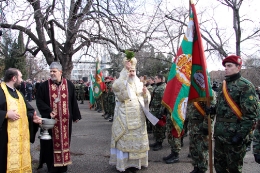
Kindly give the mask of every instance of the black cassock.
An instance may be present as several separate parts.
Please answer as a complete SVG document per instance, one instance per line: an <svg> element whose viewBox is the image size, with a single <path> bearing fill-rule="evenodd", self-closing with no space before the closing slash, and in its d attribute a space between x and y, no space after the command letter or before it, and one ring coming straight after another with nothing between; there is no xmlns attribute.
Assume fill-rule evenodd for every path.
<svg viewBox="0 0 260 173"><path fill-rule="evenodd" d="M50 104L49 92L48 81L44 81L39 87L37 91L36 100L36 104L42 118L51 118L50 114L52 111ZM71 81L67 80L69 99L68 103L69 111L69 139L71 139L72 126L72 122L81 119L81 115L78 106L75 93L75 87L73 83ZM52 171L52 169L56 169L53 166L54 163L53 158L53 143L52 139L50 140L40 140L40 156L39 165L38 169L42 167L44 163L46 163L48 168L48 171ZM49 130L49 133L52 137L52 130ZM66 171L67 167L64 169L60 169ZM57 84L58 85L61 83Z"/></svg>
<svg viewBox="0 0 260 173"><path fill-rule="evenodd" d="M5 118L7 111L7 104L5 95L1 87L0 88L0 173L2 173L6 172L7 160L7 145L8 141L7 124L7 119ZM32 144L35 140L35 134L37 133L38 129L38 124L33 123L34 108L23 98L25 102L27 110L27 114L28 118L30 134L30 141ZM17 92L20 92L17 90L13 91L12 89L7 86L7 88L12 97L17 98L18 98L18 96ZM21 95L23 95L22 92Z"/></svg>

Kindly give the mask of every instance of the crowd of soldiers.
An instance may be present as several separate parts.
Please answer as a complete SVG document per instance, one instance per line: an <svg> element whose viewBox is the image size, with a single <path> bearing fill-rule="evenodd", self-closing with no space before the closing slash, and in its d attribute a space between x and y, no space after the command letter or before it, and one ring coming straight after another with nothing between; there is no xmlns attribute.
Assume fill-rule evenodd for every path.
<svg viewBox="0 0 260 173"><path fill-rule="evenodd" d="M84 100L88 100L89 96L88 94L89 88L88 90L89 84L87 81L86 83L82 80L78 80L80 81L73 81L73 82L75 86L76 99L80 101L81 101L80 104L84 104Z"/></svg>
<svg viewBox="0 0 260 173"><path fill-rule="evenodd" d="M95 98L96 103L95 104L95 110L98 112L103 112L102 117L103 115L104 119L108 120L109 122L113 122L114 113L115 105L115 96L112 90L112 86L114 79L114 78L110 76L106 76L104 80L105 80L105 89L102 93L98 98Z"/></svg>
<svg viewBox="0 0 260 173"><path fill-rule="evenodd" d="M189 130L189 157L191 157L194 170L190 173L205 173L208 169L209 139L214 138L214 165L217 172L241 172L243 164L243 160L246 151L250 150L252 141L253 141L255 162L260 163L260 119L256 128L255 136L253 138L253 123L259 118L260 112L259 106L260 104L259 99L260 93L259 89L243 78L242 78L239 71L226 78L228 84L213 82L212 86L213 98L209 107L205 101L194 102L188 104L183 130L180 137L174 130L171 114L162 104L162 100L166 86L165 77L161 74L151 77L143 76L139 77L151 94L151 101L149 106L150 112L160 120L156 125L152 125L147 119L147 129L148 133L152 134L155 142L150 144L151 150L156 151L161 150L163 146L162 144L167 137L171 150L167 156L163 157L164 163L169 164L179 162L179 154L183 145L183 137L187 136ZM96 111L105 113L101 116L113 123L115 103L115 96L112 90L112 85L115 78L108 76L105 79L106 88L100 97L96 99ZM236 106L229 107L228 103L233 100L226 101L224 87L232 87L226 90L236 99L243 97L244 101L241 102L243 114L243 118L236 117L234 112L230 109ZM241 65L239 61L239 57L227 57L224 62L223 66L234 65L238 70ZM214 132L212 136L209 136L209 122L215 126L210 126ZM242 154L235 155L232 161L228 157L237 151ZM233 86L231 81L229 80L238 82ZM223 160L222 158L227 158Z"/></svg>
<svg viewBox="0 0 260 173"><path fill-rule="evenodd" d="M169 164L179 162L179 154L183 145L183 139L189 131L189 148L190 152L188 156L192 158L192 163L195 169L190 173L205 173L208 169L208 159L209 155L208 148L208 140L210 137L208 133L208 115L212 124L216 123L222 123L222 120L229 124L229 120L226 118L220 118L216 119L215 114L216 116L216 98L221 89L220 87L221 83L213 82L212 86L213 94L213 99L210 104L210 107L207 107L206 102L202 101L188 104L186 118L181 136L179 136L173 132L173 125L169 111L161 104L163 95L167 84L163 75L159 74L153 77L141 76L140 79L148 89L152 97L149 107L151 113L159 119L159 122L154 126L147 120L147 131L152 134L155 141L149 145L152 151L156 151L161 150L163 146L162 144L166 138L166 136L171 150L168 156L163 157L164 163ZM110 118L113 122L113 112L115 104L114 101L114 96L111 87L114 79L107 76L106 81L107 90L103 94L103 107L105 112L102 116L106 119ZM251 143L253 139L253 134L252 131L250 136L243 140L243 146L247 146L247 151L249 151L251 147ZM259 132L257 132L253 141L259 141ZM256 161L260 162L260 155L255 154ZM217 140L218 143L219 134L218 136L214 136ZM198 111L198 108L202 108L202 112ZM254 152L260 148L255 147ZM260 93L257 89L255 93L259 94ZM260 124L256 127L260 130ZM221 163L222 162L217 160L217 162ZM221 165L216 164L217 167ZM259 153L258 151L253 153ZM240 170L242 168L238 166Z"/></svg>

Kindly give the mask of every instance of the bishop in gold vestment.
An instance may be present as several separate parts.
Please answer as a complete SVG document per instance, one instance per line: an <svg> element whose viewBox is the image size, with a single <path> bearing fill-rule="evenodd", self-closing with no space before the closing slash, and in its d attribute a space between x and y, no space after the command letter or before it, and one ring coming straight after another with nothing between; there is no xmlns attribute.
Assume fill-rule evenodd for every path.
<svg viewBox="0 0 260 173"><path fill-rule="evenodd" d="M114 119L112 127L111 148L111 154L109 164L116 165L117 170L122 171L122 172L129 168L141 169L141 166L148 167L148 155L149 145L146 124L146 118L142 107L148 107L150 100L150 93L141 81L136 77L135 72L136 59L132 58L131 60L124 60L125 68L121 72L119 78L114 81L112 88L115 94L116 98L116 102Z"/></svg>

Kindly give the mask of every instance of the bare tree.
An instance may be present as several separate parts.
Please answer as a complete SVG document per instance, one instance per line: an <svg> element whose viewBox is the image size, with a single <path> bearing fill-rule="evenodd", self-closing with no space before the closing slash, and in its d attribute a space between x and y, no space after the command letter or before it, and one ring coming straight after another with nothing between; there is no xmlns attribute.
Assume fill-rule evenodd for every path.
<svg viewBox="0 0 260 173"><path fill-rule="evenodd" d="M205 52L207 52L210 57L218 57L222 59L232 53L241 56L241 52L246 56L252 56L250 55L260 51L258 50L253 50L255 52L248 52L246 49L252 50L256 45L259 45L260 28L256 25L250 28L248 26L249 23L252 24L257 22L251 20L248 16L244 14L240 15L240 10L244 2L245 7L249 3L242 0L217 0L218 3L213 6L198 10L198 16L200 23L202 37L206 42ZM230 33L226 32L230 29L226 27L221 27L216 19L216 16L219 15L219 10L217 14L217 10L221 8L223 14L227 10L232 10L233 26L233 33L229 34ZM186 26L186 23L178 18L178 14L176 14L176 11L172 11L164 16L174 21L179 23L178 26ZM253 41L254 41L254 45L247 44ZM197 3L203 3L203 1L198 0ZM235 45L233 50L232 45ZM223 18L222 22L226 20ZM188 10L185 11L188 13Z"/></svg>
<svg viewBox="0 0 260 173"><path fill-rule="evenodd" d="M40 51L44 56L48 64L54 61L58 61L62 64L64 77L70 78L70 74L73 68L72 57L80 53L85 53L96 44L104 45L108 45L119 51L124 52L124 50L134 47L132 44L138 42L141 47L149 38L153 32L151 23L144 29L135 28L130 21L137 18L141 19L142 15L134 14L135 9L139 7L138 4L142 1L128 0L123 1L91 0L73 0L69 1L65 0L46 0L45 2L37 0L27 0L23 2L12 0L7 0L8 6L5 6L4 12L5 10L6 21L1 21L0 26L3 28L22 31L28 36L28 40L26 49L35 57ZM20 15L16 20L14 17L12 21L8 19L9 12L11 12ZM141 36L138 40L132 35L136 32ZM140 47L135 50L138 51Z"/></svg>

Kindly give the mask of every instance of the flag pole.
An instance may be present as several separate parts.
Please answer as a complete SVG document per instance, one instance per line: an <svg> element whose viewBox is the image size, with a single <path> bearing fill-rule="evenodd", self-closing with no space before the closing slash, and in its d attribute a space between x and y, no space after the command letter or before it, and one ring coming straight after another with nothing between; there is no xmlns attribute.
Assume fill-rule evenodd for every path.
<svg viewBox="0 0 260 173"><path fill-rule="evenodd" d="M210 115L207 115L208 125L208 134L209 138L208 140L209 146L208 151L209 149L209 167L210 173L213 173L213 169L212 154L212 135L211 124L211 120ZM205 61L205 56L203 48L201 35L199 27L198 18L197 20L197 15L198 14L194 15L194 19L195 27L197 32L198 38L200 55L204 56L200 58L203 60L201 61ZM204 78L206 94L207 109L208 108L210 107L210 102L209 89L207 76L205 64L207 63L202 63L203 74ZM190 4L194 4L193 0L190 0ZM193 13L196 13L196 9L194 8L193 9ZM192 6L194 7L194 5Z"/></svg>

